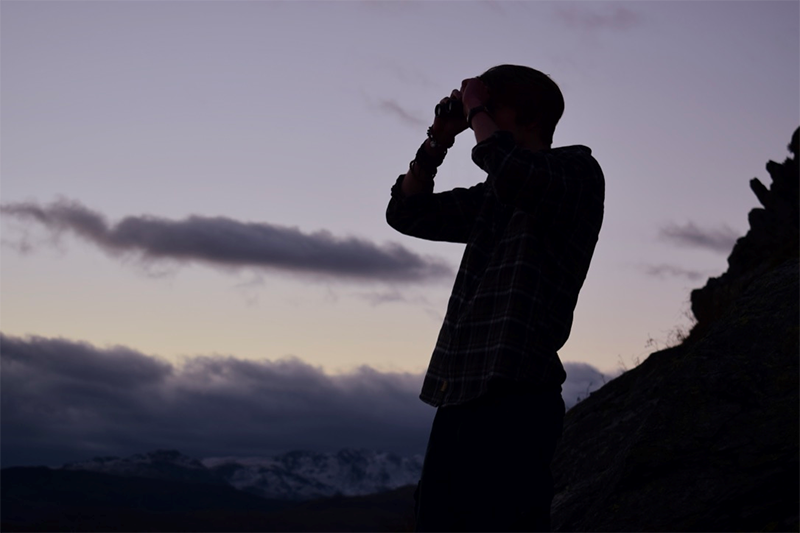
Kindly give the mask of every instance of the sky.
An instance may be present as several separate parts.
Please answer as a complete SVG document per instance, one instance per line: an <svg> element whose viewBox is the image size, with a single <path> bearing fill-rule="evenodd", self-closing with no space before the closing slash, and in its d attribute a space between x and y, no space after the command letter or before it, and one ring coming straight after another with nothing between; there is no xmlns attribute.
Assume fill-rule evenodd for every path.
<svg viewBox="0 0 800 533"><path fill-rule="evenodd" d="M198 455L266 455L293 449L374 448L421 454L434 410L417 399L464 245L427 242L400 235L384 222L390 189L424 139L436 103L467 79L501 63L528 65L549 74L562 88L567 108L553 138L556 146L579 144L591 147L606 176L605 218L595 255L577 306L572 335L560 353L569 374L563 393L568 406L691 327L689 292L724 272L732 245L748 230L747 213L759 205L747 182L755 176L769 184L765 163L785 160L789 138L800 123L800 3L795 1L460 2L381 1L5 0L0 1L0 300L3 466L73 460L173 447ZM474 140L467 131L457 138L436 178L436 190L473 185L486 177L469 159Z"/></svg>

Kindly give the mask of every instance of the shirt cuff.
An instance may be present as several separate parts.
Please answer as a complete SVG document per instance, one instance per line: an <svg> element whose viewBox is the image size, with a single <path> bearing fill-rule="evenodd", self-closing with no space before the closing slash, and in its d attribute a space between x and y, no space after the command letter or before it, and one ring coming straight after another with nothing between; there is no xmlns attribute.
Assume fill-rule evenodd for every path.
<svg viewBox="0 0 800 533"><path fill-rule="evenodd" d="M402 182L405 175L401 174L397 179L395 183L391 189L391 197L401 199L406 198L402 191Z"/></svg>

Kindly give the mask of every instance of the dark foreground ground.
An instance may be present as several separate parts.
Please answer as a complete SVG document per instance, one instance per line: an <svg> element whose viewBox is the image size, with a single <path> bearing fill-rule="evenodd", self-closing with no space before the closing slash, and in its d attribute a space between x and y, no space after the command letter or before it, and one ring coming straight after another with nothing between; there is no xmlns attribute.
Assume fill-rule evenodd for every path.
<svg viewBox="0 0 800 533"><path fill-rule="evenodd" d="M94 472L53 470L47 468L18 467L1 470L0 477L2 491L0 528L4 532L23 531L195 531L200 532L223 531L413 531L413 486L375 495L359 497L340 497L297 503L268 500L219 484L157 480L142 478L127 478Z"/></svg>

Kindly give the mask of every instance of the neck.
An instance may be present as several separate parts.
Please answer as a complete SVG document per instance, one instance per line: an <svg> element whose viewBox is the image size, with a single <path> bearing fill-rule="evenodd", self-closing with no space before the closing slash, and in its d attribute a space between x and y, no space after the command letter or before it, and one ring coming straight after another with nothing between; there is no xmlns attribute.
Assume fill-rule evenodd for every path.
<svg viewBox="0 0 800 533"><path fill-rule="evenodd" d="M536 152L549 149L551 146L551 144L542 142L537 136L533 136L517 140L518 145L532 152Z"/></svg>

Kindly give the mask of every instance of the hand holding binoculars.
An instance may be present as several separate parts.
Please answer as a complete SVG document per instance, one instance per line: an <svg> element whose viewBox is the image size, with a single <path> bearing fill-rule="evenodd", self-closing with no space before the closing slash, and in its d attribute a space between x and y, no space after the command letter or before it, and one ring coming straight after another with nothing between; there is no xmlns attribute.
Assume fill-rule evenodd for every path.
<svg viewBox="0 0 800 533"><path fill-rule="evenodd" d="M454 118L459 116L463 116L463 105L460 99L451 98L446 102L437 104L435 107L435 116L446 118Z"/></svg>

